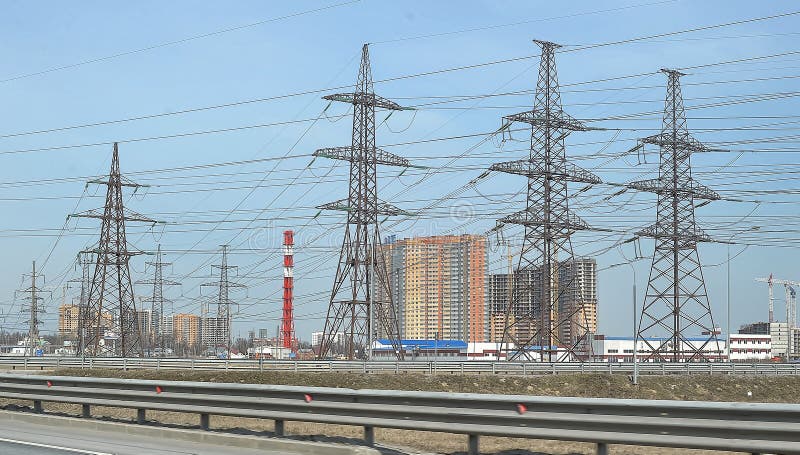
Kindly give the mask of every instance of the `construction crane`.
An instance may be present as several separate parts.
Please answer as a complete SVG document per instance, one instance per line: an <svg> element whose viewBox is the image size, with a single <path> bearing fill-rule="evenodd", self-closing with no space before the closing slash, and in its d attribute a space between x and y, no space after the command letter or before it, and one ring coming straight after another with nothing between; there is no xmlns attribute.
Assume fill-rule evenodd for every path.
<svg viewBox="0 0 800 455"><path fill-rule="evenodd" d="M767 278L756 278L756 282L764 282L768 283L769 291L769 323L775 322L774 317L774 284L784 285L786 296L786 306L787 324L790 331L796 326L796 292L794 286L800 286L800 282L773 278L772 274Z"/></svg>

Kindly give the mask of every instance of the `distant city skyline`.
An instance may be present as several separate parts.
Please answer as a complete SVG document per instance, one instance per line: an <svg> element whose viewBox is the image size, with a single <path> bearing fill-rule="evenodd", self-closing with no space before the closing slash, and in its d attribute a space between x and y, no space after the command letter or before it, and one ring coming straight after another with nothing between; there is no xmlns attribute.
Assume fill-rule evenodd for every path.
<svg viewBox="0 0 800 455"><path fill-rule="evenodd" d="M27 331L20 297L14 293L34 258L45 278L39 285L48 291L41 334L57 334L60 304L78 300L81 271L76 254L93 247L100 236L98 222L66 216L103 206L104 195L85 183L108 173L112 141L119 141L121 174L147 187L124 190L126 208L162 223L127 227L132 251L152 252L162 243L167 275L183 284L164 291L175 314L196 314L215 297L199 285L213 279L211 265L219 262L219 245L231 244L230 263L240 267L237 280L245 284L231 330L234 338L252 329L277 327L282 313L282 230L295 230L294 300L297 336L305 340L322 329L344 228L342 214L319 211L318 204L347 197L347 165L310 157L317 148L350 142L350 113L346 106L329 105L321 96L353 87L362 43L371 43L373 78L382 95L414 110L378 113L377 145L410 160L418 168L380 170L379 199L402 207L414 216L379 218L383 236L487 235L486 273L506 273L508 242L517 262L520 229L494 230L498 218L523 208L525 180L487 171L491 164L525 157L530 135L519 127L499 131L502 116L531 109L539 55L531 39L544 39L565 45L556 55L564 110L597 129L566 140L569 159L614 185L569 185L575 200L570 208L587 222L606 231L574 234L575 255L597 258L598 333L625 335L631 332L631 290L634 272L640 309L654 248L651 240L630 241L633 233L655 220L655 197L622 190L623 184L656 176L656 149L635 150L637 139L660 130L665 88L659 68L682 68L689 130L715 150L693 156L694 176L725 199L707 206L697 203L697 223L716 241L699 247L715 324L726 330L727 269L731 269L731 327L767 319L767 285L754 279L767 276L800 281L795 262L798 246L796 166L796 41L800 20L791 3L636 1L563 4L469 1L454 9L451 2L261 2L250 0L229 4L181 1L98 4L8 2L0 21L4 58L0 62L0 211L0 246L5 256L0 275L0 330ZM146 253L131 258L132 281L152 277ZM783 292L776 292L776 316L785 318ZM135 286L136 297L151 294L145 286Z"/></svg>

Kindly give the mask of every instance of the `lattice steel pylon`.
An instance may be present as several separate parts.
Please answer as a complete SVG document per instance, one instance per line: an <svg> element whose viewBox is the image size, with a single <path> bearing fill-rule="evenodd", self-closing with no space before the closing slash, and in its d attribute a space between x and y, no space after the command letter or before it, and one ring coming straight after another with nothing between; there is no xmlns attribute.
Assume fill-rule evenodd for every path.
<svg viewBox="0 0 800 455"><path fill-rule="evenodd" d="M710 237L697 226L695 218L695 200L711 201L721 199L717 193L695 181L692 175L690 160L692 153L712 150L693 138L688 132L679 78L684 74L674 70L662 69L667 77L667 90L663 115L662 132L639 140L640 146L651 144L660 147L658 178L630 183L629 187L637 190L652 192L658 195L656 223L638 232L636 235L655 238L655 249L646 293L637 330L639 339L647 346L643 357L650 360L671 362L705 360L722 356L704 281L701 264L697 250L697 243L712 241Z"/></svg>
<svg viewBox="0 0 800 455"><path fill-rule="evenodd" d="M211 266L219 270L219 280L215 282L204 283L200 286L211 286L217 288L217 299L215 303L217 307L217 317L215 323L211 325L204 325L203 329L212 329L217 331L218 337L223 339L225 346L226 354L226 358L230 360L232 340L232 314L231 307L238 304L230 298L230 292L231 288L244 288L245 285L231 281L229 271L233 270L237 270L238 266L232 266L228 264L228 249L229 245L222 245L221 264Z"/></svg>
<svg viewBox="0 0 800 455"><path fill-rule="evenodd" d="M44 313L42 290L39 286L38 279L44 279L44 276L38 273L36 267L36 262L33 260L31 274L27 277L30 281L30 287L16 291L24 296L23 299L28 303L22 306L21 311L28 315L28 332L28 344L25 348L25 356L35 356L38 343L40 338L39 327L42 321L40 317L41 313Z"/></svg>
<svg viewBox="0 0 800 455"><path fill-rule="evenodd" d="M170 299L166 299L163 294L164 286L173 286L181 284L163 277L163 267L171 265L170 263L162 261L162 256L161 245L159 244L156 251L155 260L146 264L153 267L153 277L150 279L138 280L137 284L152 285L152 294L148 297L141 300L151 304L151 330L146 339L148 351L151 356L158 351L160 356L164 355L166 346L163 327L164 315L164 305L173 303Z"/></svg>
<svg viewBox="0 0 800 455"><path fill-rule="evenodd" d="M95 254L95 264L88 294L84 324L80 324L84 331L82 353L91 356L100 356L104 355L125 357L142 354L142 343L129 267L129 258L142 253L138 251L130 251L126 237L126 221L153 223L156 221L123 207L123 187L138 188L142 186L125 179L120 172L118 144L114 142L111 168L107 179L95 180L88 182L107 186L105 208L69 215L73 217L95 218L101 220L101 229L100 240L95 249L88 251Z"/></svg>
<svg viewBox="0 0 800 455"><path fill-rule="evenodd" d="M324 96L326 100L350 103L354 108L351 146L319 149L314 156L343 160L350 162L349 194L347 199L322 205L319 209L344 210L347 214L347 222L338 265L334 281L319 353L320 358L326 357L336 343L340 329L344 330L344 355L350 359L371 356L371 347L376 332L373 320L390 341L398 360L403 357L399 339L399 326L389 287L389 278L381 248L378 215L399 215L407 213L377 198L377 165L409 166L408 160L377 148L375 142L375 109L404 110L400 105L374 94L368 46L364 43L357 84L354 92ZM375 295L387 296L380 300Z"/></svg>
<svg viewBox="0 0 800 455"><path fill-rule="evenodd" d="M513 297L506 309L501 347L509 360L521 359L549 361L588 360L590 347L587 303L581 298L569 305L562 304L561 297L571 283L559 283L559 265L574 258L571 237L577 231L589 229L588 224L571 212L569 206L568 182L591 184L602 183L597 176L568 162L566 158L564 139L572 132L593 130L563 111L556 68L555 52L559 45L551 42L533 40L542 50L533 110L504 117L505 122L520 122L530 124L532 129L529 158L491 165L490 170L525 176L528 180L526 209L498 220L498 224L516 224L524 227L524 237L517 268L514 273Z"/></svg>

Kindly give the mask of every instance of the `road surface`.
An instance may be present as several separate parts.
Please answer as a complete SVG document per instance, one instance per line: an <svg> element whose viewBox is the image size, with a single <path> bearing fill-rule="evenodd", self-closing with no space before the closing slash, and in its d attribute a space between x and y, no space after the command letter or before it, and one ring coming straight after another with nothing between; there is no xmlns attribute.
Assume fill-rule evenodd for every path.
<svg viewBox="0 0 800 455"><path fill-rule="evenodd" d="M137 425L99 423L77 419L61 419L50 417L40 417L28 414L22 419L8 412L0 411L0 454L29 455L253 455L275 454L294 455L313 452L299 444L288 449L280 442L265 442L269 444L279 444L273 451L266 447L256 448L253 444L232 442L229 437L201 431L164 429L143 430ZM324 450L317 447L314 452L323 454ZM341 450L331 452L341 454Z"/></svg>

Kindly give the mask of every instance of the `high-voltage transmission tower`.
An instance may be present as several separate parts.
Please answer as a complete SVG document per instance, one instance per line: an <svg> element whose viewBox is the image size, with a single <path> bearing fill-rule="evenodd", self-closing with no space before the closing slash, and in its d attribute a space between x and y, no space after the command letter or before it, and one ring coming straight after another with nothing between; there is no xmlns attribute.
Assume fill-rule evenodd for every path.
<svg viewBox="0 0 800 455"><path fill-rule="evenodd" d="M327 357L339 338L342 330L345 354L349 359L370 357L377 327L390 342L398 359L403 357L399 339L399 326L391 295L388 273L381 248L378 215L399 215L408 213L377 198L377 165L409 167L408 160L377 148L375 114L376 108L387 110L404 110L400 105L374 94L368 46L364 43L357 83L354 92L324 96L326 100L350 103L354 106L351 146L319 149L313 155L350 162L349 194L347 199L322 205L319 209L344 210L347 214L347 223L333 286L320 348L319 358Z"/></svg>
<svg viewBox="0 0 800 455"><path fill-rule="evenodd" d="M28 323L28 346L25 347L25 353L29 356L35 356L38 343L40 338L39 331L39 326L41 322L40 314L44 312L43 303L42 290L39 286L38 279L44 279L43 275L37 273L35 260L32 264L32 270L29 276L23 276L23 280L30 279L30 286L17 291L19 294L24 295L23 300L27 303L20 308L22 312L28 315L28 320L24 322Z"/></svg>
<svg viewBox="0 0 800 455"><path fill-rule="evenodd" d="M524 237L518 265L513 278L513 297L506 309L501 347L509 360L521 359L549 361L588 360L590 349L588 314L590 310L582 297L565 304L562 297L573 284L559 282L560 265L574 259L571 237L576 231L589 229L588 224L571 212L569 206L568 181L594 185L601 182L597 176L566 161L564 140L572 132L593 130L563 111L556 68L555 52L559 45L550 42L534 40L542 51L533 110L504 117L505 123L518 122L531 124L530 156L525 159L491 165L490 170L525 176L528 180L526 208L497 221L501 224L523 225Z"/></svg>
<svg viewBox="0 0 800 455"><path fill-rule="evenodd" d="M707 202L720 199L719 194L693 180L690 160L692 153L712 151L688 133L679 78L684 74L674 70L662 69L667 78L667 90L663 115L662 131L658 134L641 139L637 148L649 144L660 147L658 178L630 183L629 187L637 190L652 192L658 195L656 223L638 232L638 236L655 238L655 249L647 288L638 327L638 337L646 346L646 359L672 362L706 360L719 357L721 353L697 249L697 243L713 241L695 222L695 201Z"/></svg>
<svg viewBox="0 0 800 455"><path fill-rule="evenodd" d="M142 354L142 342L141 329L137 314L129 267L129 258L142 252L130 251L127 243L125 226L128 221L152 223L156 221L124 207L123 200L123 187L136 189L142 186L128 180L121 175L119 161L118 144L114 143L111 167L108 178L90 181L107 187L105 206L101 209L94 209L70 216L101 219L100 239L95 249L88 251L94 254L95 260L93 273L89 288L84 319L80 325L84 333L79 337L82 341L81 354L93 356L120 356L124 357Z"/></svg>
<svg viewBox="0 0 800 455"><path fill-rule="evenodd" d="M146 264L153 267L154 276L150 279L140 280L136 284L152 285L152 292L150 296L141 301L151 303L150 319L151 317L150 332L146 338L148 350L152 356L157 350L163 357L165 350L165 336L163 324L164 322L164 310L165 304L172 304L171 300L164 298L163 291L165 286L174 286L181 283L163 278L163 267L171 265L170 263L162 261L161 245L158 244L155 260Z"/></svg>
<svg viewBox="0 0 800 455"><path fill-rule="evenodd" d="M214 303L217 307L217 318L205 318L203 330L212 330L215 336L209 338L224 343L226 354L226 358L230 359L232 339L232 312L231 307L238 304L234 301L230 299L230 292L231 288L244 288L245 285L230 281L230 271L239 267L228 265L228 249L229 245L222 245L222 251L221 264L211 266L219 270L219 280L202 284L201 286L209 286L217 288L217 298Z"/></svg>
<svg viewBox="0 0 800 455"><path fill-rule="evenodd" d="M86 321L88 294L91 283L91 266L94 262L92 257L92 253L83 251L78 253L77 262L81 269L81 279L70 279L67 284L76 282L80 285L77 307L78 305L78 320L77 333L78 349L77 354L82 354L83 350L85 331L83 325Z"/></svg>

